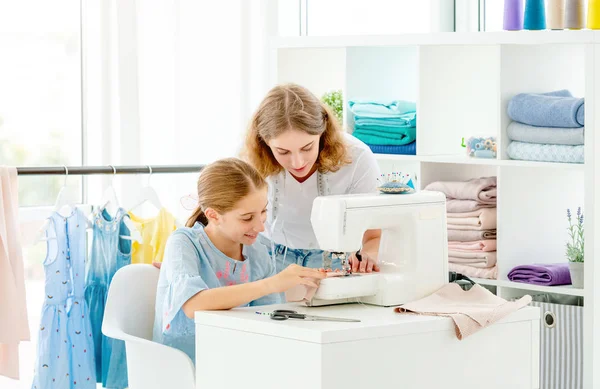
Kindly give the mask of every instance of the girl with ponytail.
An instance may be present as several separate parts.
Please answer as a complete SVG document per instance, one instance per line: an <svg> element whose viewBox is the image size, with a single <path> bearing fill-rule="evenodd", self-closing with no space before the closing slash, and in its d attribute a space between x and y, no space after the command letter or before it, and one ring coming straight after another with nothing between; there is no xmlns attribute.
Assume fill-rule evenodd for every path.
<svg viewBox="0 0 600 389"><path fill-rule="evenodd" d="M195 362L195 332L193 319L195 311L228 309L239 306L272 304L283 302L282 293L293 287L300 285L317 286L314 281L325 278L325 272L295 265L277 274L266 247L257 241L258 235L264 230L267 202L267 184L257 171L247 163L234 158L214 162L203 169L198 180L198 205L185 227L175 231L168 240L158 282L153 337L155 341L178 348L187 353Z"/></svg>

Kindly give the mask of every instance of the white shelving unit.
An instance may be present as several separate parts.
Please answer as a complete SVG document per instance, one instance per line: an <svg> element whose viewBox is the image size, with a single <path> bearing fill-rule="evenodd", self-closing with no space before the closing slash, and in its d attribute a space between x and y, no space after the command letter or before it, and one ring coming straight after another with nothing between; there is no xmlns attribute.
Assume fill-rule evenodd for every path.
<svg viewBox="0 0 600 389"><path fill-rule="evenodd" d="M545 292L584 297L584 388L600 387L600 334L596 335L594 328L600 321L600 310L593 307L600 300L600 266L595 266L600 239L600 209L594 206L600 199L600 181L595 177L600 170L600 141L595 135L600 129L596 116L600 108L600 78L595 73L600 67L600 31L578 31L531 31L480 33L442 33L381 36L302 37L272 39L272 83L295 82L308 88L318 96L329 90L342 89L345 100L374 99L411 100L417 102L417 156L376 155L383 171L409 171L415 173L419 189L436 180L459 180L493 175L498 177L498 229L497 248L498 280L476 280L480 283L495 286L498 294L507 298L529 293ZM507 143L506 128L510 121L506 113L508 102L515 94L523 92L544 92L568 88L574 95L586 98L585 165L509 160L506 154ZM567 262L565 251L567 236L566 209L583 206L586 219L585 288L536 286L508 281L507 274L515 265L523 264ZM491 135L497 138L499 156L495 159L474 159L466 156L460 140L474 135ZM351 132L352 123L344 110L344 125Z"/></svg>

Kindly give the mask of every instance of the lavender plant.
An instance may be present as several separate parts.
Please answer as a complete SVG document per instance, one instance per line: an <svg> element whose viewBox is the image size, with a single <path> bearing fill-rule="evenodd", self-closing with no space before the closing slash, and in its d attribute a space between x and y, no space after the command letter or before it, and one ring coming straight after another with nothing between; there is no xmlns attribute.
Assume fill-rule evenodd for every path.
<svg viewBox="0 0 600 389"><path fill-rule="evenodd" d="M566 253L567 257L570 262L584 262L584 216L581 210L581 207L578 207L575 221L572 220L572 215L570 209L567 209L567 217L569 224L568 228L570 240L566 245Z"/></svg>

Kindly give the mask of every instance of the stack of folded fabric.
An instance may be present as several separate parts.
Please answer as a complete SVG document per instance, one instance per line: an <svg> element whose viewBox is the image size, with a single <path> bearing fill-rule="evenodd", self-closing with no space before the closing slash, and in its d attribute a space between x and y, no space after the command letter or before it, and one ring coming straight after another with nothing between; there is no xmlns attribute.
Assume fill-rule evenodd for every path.
<svg viewBox="0 0 600 389"><path fill-rule="evenodd" d="M349 111L354 120L354 129L352 135L359 139L369 146L374 153L416 155L416 106L414 102L399 101L383 102L349 101Z"/></svg>
<svg viewBox="0 0 600 389"><path fill-rule="evenodd" d="M507 136L511 141L507 149L507 155L512 159L550 162L579 163L584 163L584 126L585 108L584 99L573 97L567 89L543 94L533 94L525 93L514 96L510 101L508 107L508 115L512 120L507 129Z"/></svg>
<svg viewBox="0 0 600 389"><path fill-rule="evenodd" d="M496 250L496 177L485 177L464 181L442 181L434 182L426 186L425 190L443 192L446 196L449 270L460 273L467 276L490 279L497 279Z"/></svg>

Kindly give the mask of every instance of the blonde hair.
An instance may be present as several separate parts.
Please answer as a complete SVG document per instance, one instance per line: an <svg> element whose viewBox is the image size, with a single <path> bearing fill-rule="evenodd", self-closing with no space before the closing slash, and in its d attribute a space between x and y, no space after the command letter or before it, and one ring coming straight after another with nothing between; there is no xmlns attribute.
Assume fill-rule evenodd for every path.
<svg viewBox="0 0 600 389"><path fill-rule="evenodd" d="M245 145L244 155L264 178L280 172L284 169L276 160L268 144L270 140L291 129L303 131L312 135L320 135L319 150L319 155L316 162L318 170L322 173L338 171L341 167L351 162L341 127L331 110L306 88L295 84L287 84L277 86L270 90L255 113L248 128Z"/></svg>
<svg viewBox="0 0 600 389"><path fill-rule="evenodd" d="M267 183L253 167L247 163L237 158L229 158L219 160L204 167L200 174L197 185L198 203L197 207L186 223L186 227L193 227L196 222L201 222L204 226L208 225L208 219L204 213L204 209L211 208L222 214L234 209L237 203L246 196L253 190L257 190L265 188Z"/></svg>

